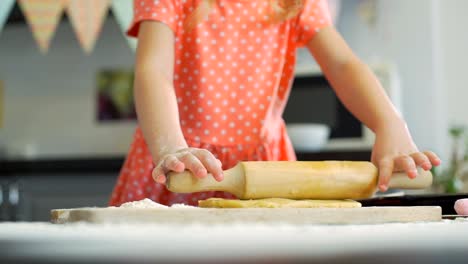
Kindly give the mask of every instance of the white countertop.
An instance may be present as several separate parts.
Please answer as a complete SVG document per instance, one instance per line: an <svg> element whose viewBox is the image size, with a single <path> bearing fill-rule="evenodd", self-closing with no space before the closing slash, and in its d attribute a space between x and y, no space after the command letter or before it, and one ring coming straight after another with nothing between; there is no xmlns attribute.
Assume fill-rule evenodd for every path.
<svg viewBox="0 0 468 264"><path fill-rule="evenodd" d="M384 263L410 260L414 263L467 263L468 259L468 220L460 218L456 220L446 220L430 223L380 224L374 225L301 225L237 223L233 224L204 225L200 224L181 225L127 224L96 224L80 223L61 225L45 223L0 223L0 262L9 261L28 263L50 263L53 259L58 263L148 263L158 260L177 262L186 261L215 262L219 260L236 262L243 261L286 262L297 261L337 263L353 260L360 263Z"/></svg>

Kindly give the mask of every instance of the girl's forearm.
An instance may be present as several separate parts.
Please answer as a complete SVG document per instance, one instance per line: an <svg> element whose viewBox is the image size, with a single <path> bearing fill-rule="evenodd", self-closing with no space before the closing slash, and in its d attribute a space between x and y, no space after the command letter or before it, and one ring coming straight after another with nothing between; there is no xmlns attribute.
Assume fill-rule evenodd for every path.
<svg viewBox="0 0 468 264"><path fill-rule="evenodd" d="M375 76L368 67L357 58L341 36L334 27L327 27L319 32L309 43L308 47L343 104L362 122L373 131L376 133L380 130L384 129L390 125L394 126L398 125L407 126L389 99L381 85Z"/></svg>
<svg viewBox="0 0 468 264"><path fill-rule="evenodd" d="M341 101L355 116L375 133L389 126L401 125L405 126L404 121L393 105L376 77L369 67L356 58L354 58L325 73L327 77L334 89L334 90Z"/></svg>
<svg viewBox="0 0 468 264"><path fill-rule="evenodd" d="M180 126L176 97L172 83L168 76L158 70L150 69L146 69L136 69L134 90L136 109L140 126L147 144L155 162L157 162L164 153L178 149L188 147L182 133Z"/></svg>

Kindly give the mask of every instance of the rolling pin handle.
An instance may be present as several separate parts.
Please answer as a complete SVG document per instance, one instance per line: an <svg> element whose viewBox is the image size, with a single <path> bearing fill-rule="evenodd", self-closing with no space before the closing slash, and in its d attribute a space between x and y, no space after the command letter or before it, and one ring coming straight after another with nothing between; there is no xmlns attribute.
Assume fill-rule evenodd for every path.
<svg viewBox="0 0 468 264"><path fill-rule="evenodd" d="M413 179L409 178L407 174L404 172L393 173L392 177L390 179L389 185L389 189L424 189L429 187L432 185L433 179L432 173L430 171L426 171L418 167L418 173L417 177Z"/></svg>

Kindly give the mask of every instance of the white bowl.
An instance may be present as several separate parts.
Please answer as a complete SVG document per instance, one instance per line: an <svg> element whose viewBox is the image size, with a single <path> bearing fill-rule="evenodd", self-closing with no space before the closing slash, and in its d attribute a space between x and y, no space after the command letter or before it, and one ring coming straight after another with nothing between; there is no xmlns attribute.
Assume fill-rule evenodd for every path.
<svg viewBox="0 0 468 264"><path fill-rule="evenodd" d="M287 131L295 150L298 151L308 151L313 152L320 151L326 144L329 138L330 129L327 125L315 123L310 123L306 124L287 124Z"/></svg>

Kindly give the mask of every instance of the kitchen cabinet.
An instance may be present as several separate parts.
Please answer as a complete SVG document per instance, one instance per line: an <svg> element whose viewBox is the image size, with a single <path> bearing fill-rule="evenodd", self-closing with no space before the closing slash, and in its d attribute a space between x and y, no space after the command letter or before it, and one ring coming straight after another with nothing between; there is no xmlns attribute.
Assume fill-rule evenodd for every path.
<svg viewBox="0 0 468 264"><path fill-rule="evenodd" d="M1 179L0 177L0 221L3 221L8 220L9 216L9 212L8 211L9 207L6 202L8 198L8 194L7 189L9 184L7 180L8 179Z"/></svg>
<svg viewBox="0 0 468 264"><path fill-rule="evenodd" d="M335 151L313 152L296 152L297 160L304 161L314 161L333 160L337 160L360 161L370 161L371 157L371 149L367 150L351 150Z"/></svg>
<svg viewBox="0 0 468 264"><path fill-rule="evenodd" d="M3 180L3 199L1 215L1 220L6 221L49 221L50 217L50 210L58 208L68 208L94 206L107 206L117 176L115 173L105 174L63 174L52 175L41 174L29 175L13 175Z"/></svg>
<svg viewBox="0 0 468 264"><path fill-rule="evenodd" d="M93 157L81 158L33 159L9 159L0 161L0 184L3 198L0 204L0 221L46 221L50 219L49 213L51 209L60 208L69 208L91 206L107 206L113 188L123 162L123 157Z"/></svg>

